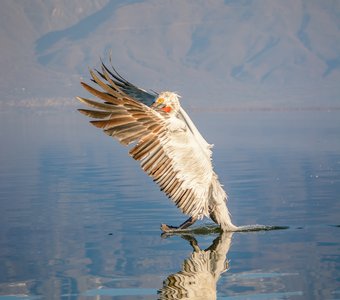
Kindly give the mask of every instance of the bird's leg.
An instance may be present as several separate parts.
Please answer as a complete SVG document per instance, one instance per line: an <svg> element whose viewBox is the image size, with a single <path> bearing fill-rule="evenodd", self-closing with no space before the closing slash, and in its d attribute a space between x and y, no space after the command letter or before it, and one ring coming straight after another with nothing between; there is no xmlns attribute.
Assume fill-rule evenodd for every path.
<svg viewBox="0 0 340 300"><path fill-rule="evenodd" d="M191 217L188 219L179 226L178 229L183 229L187 228L195 223L197 219L192 217Z"/></svg>
<svg viewBox="0 0 340 300"><path fill-rule="evenodd" d="M182 230L187 228L196 222L197 219L192 217L191 217L188 219L178 227L171 226L164 224L161 225L161 230L164 232L173 232Z"/></svg>

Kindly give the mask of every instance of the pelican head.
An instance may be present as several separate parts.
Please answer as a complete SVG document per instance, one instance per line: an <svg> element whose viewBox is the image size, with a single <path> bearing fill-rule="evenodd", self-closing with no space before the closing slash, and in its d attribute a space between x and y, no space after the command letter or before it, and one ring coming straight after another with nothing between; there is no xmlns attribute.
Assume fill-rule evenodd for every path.
<svg viewBox="0 0 340 300"><path fill-rule="evenodd" d="M171 114L177 114L180 108L180 103L179 98L180 96L175 93L166 91L159 94L159 95L155 102L154 106L161 108L164 111Z"/></svg>

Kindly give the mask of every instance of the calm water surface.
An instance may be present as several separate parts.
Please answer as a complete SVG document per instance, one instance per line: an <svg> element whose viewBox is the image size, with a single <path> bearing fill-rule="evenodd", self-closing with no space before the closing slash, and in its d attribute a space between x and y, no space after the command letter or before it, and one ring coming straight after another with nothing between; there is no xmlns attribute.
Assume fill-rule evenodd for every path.
<svg viewBox="0 0 340 300"><path fill-rule="evenodd" d="M199 113L191 114L209 143L214 143L214 166L229 194L229 206L236 225L256 224L283 225L290 226L287 230L247 233L193 235L162 238L158 226L164 222L175 226L186 219L140 169L137 163L127 156L126 149L87 123L87 119L73 112L35 113L2 113L0 120L0 300L15 299L208 299L326 299L340 299L340 112L312 111L292 112L253 112ZM182 279L181 286L172 283Z"/></svg>

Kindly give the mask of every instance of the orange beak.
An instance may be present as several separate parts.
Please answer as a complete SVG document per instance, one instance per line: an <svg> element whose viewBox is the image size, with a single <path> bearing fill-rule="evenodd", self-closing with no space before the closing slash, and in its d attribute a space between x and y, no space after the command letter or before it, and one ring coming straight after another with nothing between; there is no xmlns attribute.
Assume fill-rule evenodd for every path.
<svg viewBox="0 0 340 300"><path fill-rule="evenodd" d="M164 112L168 113L171 112L171 107L167 106L166 106L162 108L161 108Z"/></svg>

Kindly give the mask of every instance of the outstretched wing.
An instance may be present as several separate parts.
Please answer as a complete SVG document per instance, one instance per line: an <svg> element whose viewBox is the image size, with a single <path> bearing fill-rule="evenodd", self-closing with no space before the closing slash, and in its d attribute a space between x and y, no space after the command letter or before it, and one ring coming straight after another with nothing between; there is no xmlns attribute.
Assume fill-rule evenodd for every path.
<svg viewBox="0 0 340 300"><path fill-rule="evenodd" d="M138 87L131 83L121 76L111 64L112 70L106 67L106 66L103 62L102 65L102 69L104 69L111 77L111 79L117 87L127 95L135 100L136 100L143 103L148 106L151 106L154 102L158 95L159 94L154 91L147 91ZM105 81L106 78L103 73L99 72L98 72ZM111 63L111 58L110 61Z"/></svg>
<svg viewBox="0 0 340 300"><path fill-rule="evenodd" d="M80 97L76 98L96 110L78 109L81 113L96 119L90 122L95 126L102 129L105 133L119 140L124 146L134 142L134 146L129 153L135 160L140 161L142 169L156 181L162 189L185 214L198 218L208 215L208 198L210 191L212 172L210 159L199 144L186 124L179 119L172 120L167 113L153 109L129 96L126 91L111 78L106 68L103 65L101 73L90 72L93 80L103 91L98 90L85 83L81 83L86 90L104 102L99 102Z"/></svg>

